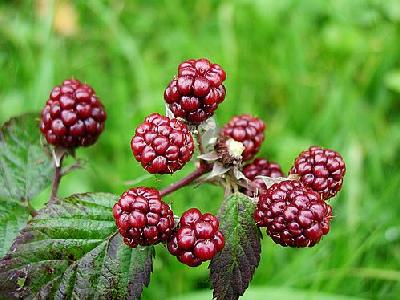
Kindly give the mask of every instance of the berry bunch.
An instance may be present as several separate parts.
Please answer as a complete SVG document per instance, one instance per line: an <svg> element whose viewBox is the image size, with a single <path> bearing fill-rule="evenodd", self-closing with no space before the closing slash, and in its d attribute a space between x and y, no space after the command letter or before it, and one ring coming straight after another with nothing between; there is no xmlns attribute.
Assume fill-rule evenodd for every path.
<svg viewBox="0 0 400 300"><path fill-rule="evenodd" d="M146 246L155 244L167 240L174 227L174 218L173 213L169 206L162 200L158 190L152 188L142 187L137 187L124 192L117 203L113 206L113 215L116 221L116 224L120 233L124 238L124 242L131 247L134 248L138 245Z"/></svg>
<svg viewBox="0 0 400 300"><path fill-rule="evenodd" d="M104 106L96 95L94 90L88 84L83 84L78 80L72 79L70 80L65 80L62 85L54 87L41 114L40 129L49 144L60 147L67 148L73 148L81 146L89 146L95 143L104 129L106 117Z"/></svg>
<svg viewBox="0 0 400 300"><path fill-rule="evenodd" d="M221 251L224 246L224 238L222 234L219 230L219 222L217 218L209 213L203 214L197 209L193 208L183 213L180 219L180 225L171 237L168 243L168 249L171 254L177 257L179 261L189 266L194 267L199 265L203 262L212 259L217 252Z"/></svg>
<svg viewBox="0 0 400 300"><path fill-rule="evenodd" d="M138 126L134 135L131 141L131 147L133 154L138 162L150 173L169 174L181 169L192 157L194 150L194 144L193 139L186 124L183 123L177 119L171 119L156 113L154 113L145 118L145 122Z"/></svg>
<svg viewBox="0 0 400 300"><path fill-rule="evenodd" d="M158 113L152 113L136 128L130 144L133 155L145 170L152 174L171 174L183 168L193 157L197 140L200 154L196 170L183 179L160 191L149 187L134 187L124 192L112 209L115 223L126 245L133 248L163 243L169 252L184 264L194 267L214 258L218 252L222 251L226 242L217 217L209 213L202 214L198 209L192 208L184 212L181 217L175 216L170 206L161 198L197 180L200 184L208 181L223 186L227 195L239 191L249 197L241 197L256 204L255 211L250 213L259 227L266 227L266 232L276 244L292 247L313 247L329 232L333 209L325 202L340 191L346 170L342 156L335 151L314 146L304 151L296 158L287 178L283 174L280 165L265 158L256 157L264 140L265 123L259 118L246 114L235 116L219 130L206 132L205 121L212 116L225 97L226 92L223 83L227 76L220 66L204 58L186 60L179 65L177 74L165 89L164 96L167 106L172 115L164 116ZM69 149L93 144L103 130L106 117L104 108L91 87L76 80L66 80L62 85L54 88L41 114L40 129L48 142L55 146ZM207 147L203 146L202 134L212 132L207 141ZM205 180L201 178L205 173L210 173Z"/></svg>
<svg viewBox="0 0 400 300"><path fill-rule="evenodd" d="M192 59L182 62L178 68L178 74L168 85L164 93L164 98L175 117L183 118L190 123L197 124L201 123L213 115L218 106L225 98L226 91L223 82L226 78L225 71L217 64L213 64L208 60L203 58L196 60Z"/></svg>
<svg viewBox="0 0 400 300"><path fill-rule="evenodd" d="M298 181L287 180L274 184L268 189L260 195L258 204L254 216L258 226L263 227L267 227L267 234L277 243L283 246L298 247L312 247L320 241L321 237L329 232L329 223L332 216L332 208L322 200L319 194L311 189L306 187Z"/></svg>

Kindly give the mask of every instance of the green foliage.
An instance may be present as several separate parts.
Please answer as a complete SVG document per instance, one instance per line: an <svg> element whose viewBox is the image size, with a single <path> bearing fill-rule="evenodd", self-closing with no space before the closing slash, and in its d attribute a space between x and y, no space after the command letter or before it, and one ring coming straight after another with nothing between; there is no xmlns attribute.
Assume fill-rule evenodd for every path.
<svg viewBox="0 0 400 300"><path fill-rule="evenodd" d="M13 118L2 126L0 130L0 196L5 198L18 199L22 201L30 200L50 184L53 170L50 152L46 152L41 143L41 135L39 129L38 114L26 114L16 118Z"/></svg>
<svg viewBox="0 0 400 300"><path fill-rule="evenodd" d="M154 249L151 247L132 249L124 244L120 235L116 233L116 228L111 210L118 197L110 194L95 193L70 196L51 205L39 212L38 216L33 219L17 238L11 249L0 263L0 296L9 299L16 299L33 295L40 299L63 299L67 298L90 299L135 299L140 297L144 286L149 284Z"/></svg>
<svg viewBox="0 0 400 300"><path fill-rule="evenodd" d="M260 242L261 236L260 232L254 221L253 216L255 206L247 196L239 193L235 193L223 201L218 217L220 221L220 226L225 238L225 245L223 250L214 257L210 264L210 273L211 285L214 290L213 297L219 300L225 299L234 300L243 295L247 288L259 263L261 250L261 246Z"/></svg>
<svg viewBox="0 0 400 300"><path fill-rule="evenodd" d="M7 199L0 199L0 259L7 252L18 233L25 225L28 219L29 214L26 208L21 205L18 201Z"/></svg>

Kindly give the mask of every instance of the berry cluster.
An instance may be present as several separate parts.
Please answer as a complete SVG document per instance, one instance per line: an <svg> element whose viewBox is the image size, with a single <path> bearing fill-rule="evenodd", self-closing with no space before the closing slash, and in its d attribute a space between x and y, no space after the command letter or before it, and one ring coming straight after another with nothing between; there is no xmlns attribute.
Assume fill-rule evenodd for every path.
<svg viewBox="0 0 400 300"><path fill-rule="evenodd" d="M198 266L203 262L212 259L217 252L221 251L224 246L224 238L222 234L219 230L219 222L216 217L208 213L203 215L198 209L192 208L183 213L180 219L180 223L178 228L171 237L168 243L168 249L171 254L177 257L179 261L192 267Z"/></svg>
<svg viewBox="0 0 400 300"><path fill-rule="evenodd" d="M162 196L192 182L213 169L219 178L213 182L223 185L226 192L239 190L257 203L254 215L255 223L260 227L266 227L267 234L279 245L293 247L313 247L329 232L332 209L326 202L340 191L346 170L342 156L335 151L314 146L303 152L296 158L287 178L283 174L280 165L265 158L255 158L265 138L264 133L266 126L262 120L247 114L234 116L213 138L213 150L207 154L199 141L199 149L202 155L197 170L185 178L160 192L156 189L147 187L134 187L123 193L113 208L113 215L119 232L129 247L148 246L163 243L171 254L184 264L194 267L214 258L224 247L226 241L219 227L219 219L210 213L202 214L197 208L191 208L178 217L174 216L172 209L162 200ZM200 141L201 124L213 115L218 106L225 98L224 80L227 76L221 67L204 58L187 60L179 65L177 74L168 85L164 93L164 98L173 117L152 113L136 129L130 144L133 155L145 170L152 174L171 174L183 168L191 159L195 150L194 132ZM93 144L103 130L106 117L104 108L91 87L76 80L66 80L62 85L54 88L41 114L40 129L49 143L55 146L69 149Z"/></svg>
<svg viewBox="0 0 400 300"><path fill-rule="evenodd" d="M311 188L321 194L322 198L326 200L335 196L342 186L343 180L345 173L345 164L341 155L335 151L314 146L302 152L296 159L290 173L300 175L300 179L303 184Z"/></svg>
<svg viewBox="0 0 400 300"><path fill-rule="evenodd" d="M116 224L120 233L124 238L124 242L131 247L152 245L167 240L174 227L174 216L172 211L168 205L162 200L158 190L152 188L142 187L137 187L124 192L117 203L113 206L113 215L116 221Z"/></svg>
<svg viewBox="0 0 400 300"><path fill-rule="evenodd" d="M283 246L298 247L312 247L320 241L321 237L329 232L329 224L332 213L331 207L323 201L318 193L309 188L305 187L298 181L287 180L282 182L276 183L260 195L258 204L254 216L258 226L263 227L267 227L268 235L277 243Z"/></svg>
<svg viewBox="0 0 400 300"><path fill-rule="evenodd" d="M253 183L253 187L257 189L255 192L249 189L244 190L245 194L249 196L253 196L263 192L267 189L267 187L263 179L256 177L258 176L262 176L274 178L278 178L284 176L282 171L280 165L274 162L271 162L266 159L262 158L256 158L253 162L246 165L243 169L243 174Z"/></svg>
<svg viewBox="0 0 400 300"><path fill-rule="evenodd" d="M190 123L195 124L200 124L213 115L218 106L225 98L226 91L223 82L226 78L224 70L217 64L213 64L208 60L203 58L196 60L192 59L182 62L178 68L178 74L168 85L164 93L164 98L175 117L183 118Z"/></svg>
<svg viewBox="0 0 400 300"><path fill-rule="evenodd" d="M83 84L78 80L70 79L72 80L65 80L62 85L54 87L41 114L40 129L49 144L65 148L73 148L81 146L89 146L95 143L99 136L103 131L106 118L104 107L96 95L94 90L88 84Z"/></svg>
<svg viewBox="0 0 400 300"><path fill-rule="evenodd" d="M275 242L284 246L297 247L311 247L318 243L323 235L328 233L330 220L332 216L332 208L323 201L334 197L341 188L346 170L342 156L335 151L314 146L299 155L295 161L288 178L283 178L283 173L281 168L278 164L262 158L257 158L243 167L242 172L248 181L248 185L241 188L241 192L257 200L258 202L254 217L258 226L267 228L267 233ZM222 163L227 166L234 161L235 166L254 157L258 152L263 141L265 125L260 119L248 115L234 116L224 127L220 133L219 141L216 145L215 149L219 156ZM235 143L231 151L228 146L232 143L231 139L242 144L242 152L239 161L234 150L240 148Z"/></svg>
<svg viewBox="0 0 400 300"><path fill-rule="evenodd" d="M192 157L194 150L194 143L193 138L189 131L188 126L177 119L171 119L156 113L154 113L145 118L145 122L138 126L134 135L131 141L131 147L133 154L138 162L150 173L169 174L181 169Z"/></svg>

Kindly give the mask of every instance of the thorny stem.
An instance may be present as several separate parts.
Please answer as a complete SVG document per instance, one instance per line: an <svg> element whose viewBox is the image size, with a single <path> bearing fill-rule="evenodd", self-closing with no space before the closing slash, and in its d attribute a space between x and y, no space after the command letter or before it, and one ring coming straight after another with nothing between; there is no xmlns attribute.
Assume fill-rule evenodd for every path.
<svg viewBox="0 0 400 300"><path fill-rule="evenodd" d="M180 180L172 184L159 192L161 196L165 196L181 188L190 184L196 179L200 177L204 174L210 171L211 171L212 167L211 165L204 163L200 163L199 167L196 170Z"/></svg>

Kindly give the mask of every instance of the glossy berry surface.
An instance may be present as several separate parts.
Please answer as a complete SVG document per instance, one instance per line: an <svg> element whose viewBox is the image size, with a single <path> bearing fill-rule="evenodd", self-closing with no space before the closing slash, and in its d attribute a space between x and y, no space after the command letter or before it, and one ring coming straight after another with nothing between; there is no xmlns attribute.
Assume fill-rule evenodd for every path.
<svg viewBox="0 0 400 300"><path fill-rule="evenodd" d="M301 153L296 159L290 173L300 175L300 179L303 183L305 185L311 188L315 191L321 194L322 198L326 200L335 196L341 189L346 169L342 156L337 152L329 149L313 146Z"/></svg>
<svg viewBox="0 0 400 300"><path fill-rule="evenodd" d="M196 208L192 208L183 213L180 219L180 226L173 234L168 242L168 249L171 254L177 257L179 261L189 266L194 267L198 266L203 262L212 259L217 253L223 249L224 245L224 238L222 234L219 230L219 223L216 217L209 213L203 214Z"/></svg>
<svg viewBox="0 0 400 300"><path fill-rule="evenodd" d="M81 146L89 146L95 143L104 129L106 117L106 113L104 107L96 95L94 90L88 84L83 84L78 80L70 79L72 80L65 80L62 85L56 87L52 90L44 108L41 113L40 129L49 144L56 146L67 148L75 148Z"/></svg>
<svg viewBox="0 0 400 300"><path fill-rule="evenodd" d="M259 200L254 216L258 226L267 228L267 234L279 245L293 247L311 247L317 244L321 240L322 236L329 232L330 220L332 216L332 209L327 203L323 201L319 194L307 187L298 181L289 180L273 184L267 191L260 195Z"/></svg>
<svg viewBox="0 0 400 300"><path fill-rule="evenodd" d="M180 169L191 159L194 151L194 143L193 138L186 124L176 119L171 119L156 113L154 113L145 118L145 122L138 126L134 135L131 141L131 148L134 156L149 173L156 174L171 174Z"/></svg>
<svg viewBox="0 0 400 300"><path fill-rule="evenodd" d="M264 136L265 124L261 119L245 114L243 115L235 116L224 126L221 132L221 135L232 138L236 141L243 143L245 148L242 155L242 160L245 161L252 159L258 152L262 143L264 140Z"/></svg>
<svg viewBox="0 0 400 300"><path fill-rule="evenodd" d="M144 187L135 187L123 193L118 201L113 208L113 215L120 234L122 235L126 244L134 249L137 245L141 245L145 246L167 241L174 227L174 218L173 213L169 206L162 200L159 193L156 189Z"/></svg>
<svg viewBox="0 0 400 300"><path fill-rule="evenodd" d="M258 176L264 176L273 178L282 177L284 176L282 171L280 165L274 162L271 162L266 159L262 158L256 158L253 162L246 165L243 169L243 173L255 186L258 190L258 193L261 193L267 189L267 187L264 182L262 178L255 178ZM256 194L247 188L244 193L249 196L253 196Z"/></svg>
<svg viewBox="0 0 400 300"><path fill-rule="evenodd" d="M190 123L197 124L201 123L213 115L218 106L225 98L226 91L223 82L226 78L224 70L217 64L213 64L208 60L203 58L198 60L192 59L188 60L181 63L178 68L178 74L169 84L164 93L164 98L175 117L179 117L184 119Z"/></svg>

